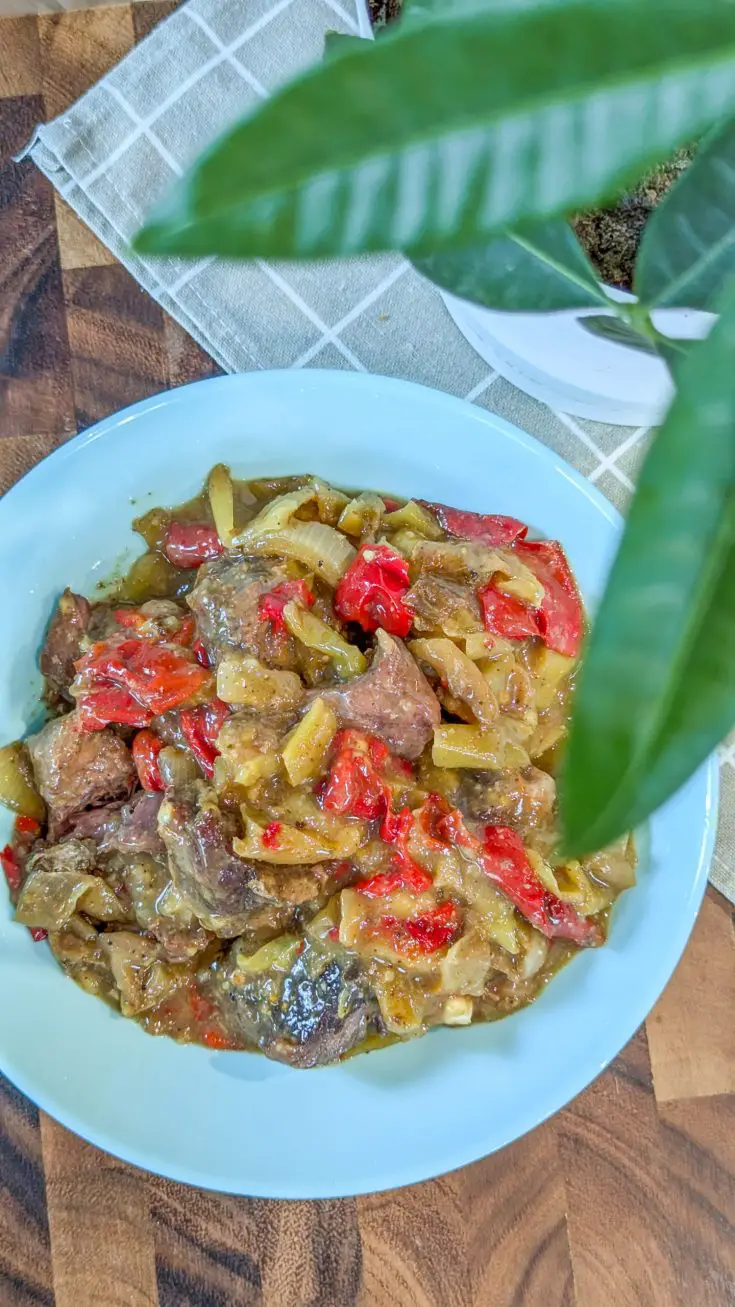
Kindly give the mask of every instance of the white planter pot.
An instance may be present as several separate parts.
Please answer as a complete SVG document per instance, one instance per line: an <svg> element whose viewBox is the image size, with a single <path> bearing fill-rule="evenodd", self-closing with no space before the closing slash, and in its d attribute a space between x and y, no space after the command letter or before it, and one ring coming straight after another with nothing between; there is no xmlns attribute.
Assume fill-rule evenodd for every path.
<svg viewBox="0 0 735 1307"><path fill-rule="evenodd" d="M493 312L443 292L444 303L464 336L480 355L511 383L556 410L602 422L635 426L651 426L660 421L672 397L672 384L666 368L659 359L593 335L580 326L580 317L605 311L601 308L541 314ZM652 316L656 327L665 334L682 339L701 339L709 333L715 315L692 310L675 309L658 311ZM608 287L608 294L622 301L634 298Z"/></svg>

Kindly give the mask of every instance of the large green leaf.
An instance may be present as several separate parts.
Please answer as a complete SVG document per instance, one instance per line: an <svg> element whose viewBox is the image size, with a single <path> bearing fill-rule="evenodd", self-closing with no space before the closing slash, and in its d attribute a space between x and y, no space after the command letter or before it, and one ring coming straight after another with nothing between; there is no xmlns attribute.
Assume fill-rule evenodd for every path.
<svg viewBox="0 0 735 1307"><path fill-rule="evenodd" d="M726 277L735 270L735 122L729 121L704 142L690 164L654 211L645 227L635 272L635 292L650 306L680 306L703 309L714 309Z"/></svg>
<svg viewBox="0 0 735 1307"><path fill-rule="evenodd" d="M353 254L396 247L420 255L445 247L481 243L502 228L591 205L735 107L735 7L730 0L644 0L570 0L522 4L481 1L457 5L399 27L381 39L321 64L278 92L244 121L234 126L195 164L137 238L137 249L157 253L300 257Z"/></svg>
<svg viewBox="0 0 735 1307"><path fill-rule="evenodd" d="M608 303L597 277L571 227L562 219L552 219L545 222L510 231L483 245L441 252L414 260L417 268L430 279L451 293L490 308L505 310L546 311Z"/></svg>
<svg viewBox="0 0 735 1307"><path fill-rule="evenodd" d="M725 311L707 341L694 348L678 369L678 395L644 463L625 532L592 633L577 692L561 792L565 849L576 854L601 846L640 823L682 784L735 722L735 370L735 282L729 287Z"/></svg>
<svg viewBox="0 0 735 1307"><path fill-rule="evenodd" d="M607 315L585 315L579 319L579 325L591 334L601 337L613 343L630 348L649 354L656 354L656 348L651 340L642 335L627 323L616 317Z"/></svg>

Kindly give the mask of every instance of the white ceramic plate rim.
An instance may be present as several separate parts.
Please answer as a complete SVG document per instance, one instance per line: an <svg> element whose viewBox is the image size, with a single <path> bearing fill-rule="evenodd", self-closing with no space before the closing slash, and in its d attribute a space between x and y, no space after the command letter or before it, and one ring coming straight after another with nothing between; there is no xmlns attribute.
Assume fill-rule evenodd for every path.
<svg viewBox="0 0 735 1307"><path fill-rule="evenodd" d="M634 426L650 426L662 420L674 392L663 361L583 331L578 319L598 310L574 310L545 313L514 313L488 309L445 292L440 292L454 323L479 355L504 378L554 411L604 423ZM678 308L654 313L655 325L666 334L697 339L706 335L715 319L712 314ZM621 299L633 299L609 286L606 293Z"/></svg>
<svg viewBox="0 0 735 1307"><path fill-rule="evenodd" d="M649 1012L678 962L699 909L715 840L718 775L716 761L712 758L656 821L670 824L687 804L696 813L696 853L669 930L628 1001L606 1013L604 1035L581 1048L570 1042L572 1062L558 1071L551 1094L544 1088L519 1102L512 1125L500 1130L490 1118L486 1130L459 1142L450 1135L438 1146L427 1131L426 1155L398 1155L387 1162L379 1156L364 1160L358 1173L300 1174L255 1179L245 1174L224 1177L219 1170L181 1162L162 1146L137 1147L125 1129L92 1127L82 1112L59 1102L63 1095L56 1080L52 1089L39 1087L37 1076L27 1071L23 1058L9 1058L0 1038L0 1066L14 1084L48 1113L91 1142L129 1162L193 1185L256 1196L303 1198L335 1197L395 1187L422 1180L476 1160L526 1133L576 1096L624 1046ZM116 414L61 447L28 474L0 503L0 530L4 535L37 483L42 490L50 472L62 488L67 462L121 428L162 410L173 420L177 405L192 406L207 400L206 413L216 413L217 406L276 392L280 403L309 401L340 406L346 416L371 398L389 406L425 409L448 430L453 420L460 426L469 419L475 427L523 449L554 477L570 482L611 526L618 528L619 515L591 484L534 439L496 416L443 393L401 381L352 373L307 372L259 373L215 379L161 394ZM352 1075L358 1063L370 1063L369 1102L378 1091L373 1087L388 1076L390 1088L397 1092L392 1073L400 1065L394 1058L420 1046L427 1051L415 1086L426 1099L427 1085L448 1067L436 1067L432 1055L446 1035L456 1042L456 1060L482 1053L481 1032L523 1029L552 994L566 994L574 975L575 1000L584 976L593 978L587 953L560 975L538 1003L498 1025L436 1034L346 1065L307 1073L282 1071L299 1081L298 1095L332 1094L340 1073ZM203 1049L179 1048L182 1077L192 1068ZM615 926L611 941L598 957L615 948ZM245 1058L243 1054L217 1054L221 1058ZM387 468L385 489L390 489L391 472Z"/></svg>

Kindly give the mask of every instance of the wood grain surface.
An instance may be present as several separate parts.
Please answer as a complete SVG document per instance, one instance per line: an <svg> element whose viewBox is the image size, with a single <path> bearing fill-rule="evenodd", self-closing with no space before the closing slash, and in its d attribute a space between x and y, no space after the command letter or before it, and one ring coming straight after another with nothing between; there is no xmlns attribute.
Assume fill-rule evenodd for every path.
<svg viewBox="0 0 735 1307"><path fill-rule="evenodd" d="M431 1183L356 1200L283 1203L222 1197L149 1176L94 1149L40 1113L6 1081L0 1083L0 1307L735 1307L735 940L731 905L710 889L683 962L646 1025L603 1075L559 1115L501 1153ZM147 297L60 200L30 162L10 163L37 121L60 112L175 6L168 0L0 20L0 489L5 489L39 458L90 422L143 396L218 371L212 361Z"/></svg>

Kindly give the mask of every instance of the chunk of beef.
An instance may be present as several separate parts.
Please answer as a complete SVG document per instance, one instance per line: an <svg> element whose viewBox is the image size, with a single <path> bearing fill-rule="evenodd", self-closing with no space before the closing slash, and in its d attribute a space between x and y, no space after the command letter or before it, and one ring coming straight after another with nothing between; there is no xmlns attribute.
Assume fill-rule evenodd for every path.
<svg viewBox="0 0 735 1307"><path fill-rule="evenodd" d="M230 553L226 553L200 568L197 583L186 600L196 617L199 633L215 662L229 649L239 649L268 663L273 653L273 633L270 622L261 620L258 613L258 604L261 596L286 579L288 574L281 565L269 559L252 558Z"/></svg>
<svg viewBox="0 0 735 1307"><path fill-rule="evenodd" d="M69 834L79 838L89 838L95 840L101 852L144 853L163 854L165 849L158 831L158 814L163 798L161 793L138 791L128 803L114 802L101 807L80 813L71 819Z"/></svg>
<svg viewBox="0 0 735 1307"><path fill-rule="evenodd" d="M286 973L268 970L258 973L243 969L241 940L236 942L227 961L215 977L215 994L226 1024L234 1036L258 1047L268 1056L298 1068L310 1068L335 1062L361 1042L370 1030L380 1028L377 1006L354 959L342 963L308 943Z"/></svg>
<svg viewBox="0 0 735 1307"><path fill-rule="evenodd" d="M135 766L129 750L120 738L110 729L92 733L79 731L76 711L50 721L38 734L26 740L37 786L48 807L50 840L55 840L68 828L71 818L85 808L98 806L109 800L129 795L137 779Z"/></svg>
<svg viewBox="0 0 735 1307"><path fill-rule="evenodd" d="M113 838L111 847L121 852L145 852L153 854L163 853L164 847L158 829L158 817L163 798L161 793L141 791L135 794L129 802L122 807L119 827Z"/></svg>
<svg viewBox="0 0 735 1307"><path fill-rule="evenodd" d="M344 725L354 727L376 735L384 741L393 753L412 759L420 755L440 721L440 706L428 681L403 643L380 629L377 633L377 645L371 666L366 673L351 680L344 687L322 693L322 698L331 705Z"/></svg>
<svg viewBox="0 0 735 1307"><path fill-rule="evenodd" d="M405 602L414 614L414 630L420 633L433 633L441 631L450 636L459 636L484 630L480 605L471 587L431 573L422 573L405 596Z"/></svg>
<svg viewBox="0 0 735 1307"><path fill-rule="evenodd" d="M459 804L468 816L485 824L509 826L523 832L535 827L551 825L556 795L555 782L549 774L532 765L520 771L499 773L491 777L485 772L466 772L462 778Z"/></svg>
<svg viewBox="0 0 735 1307"><path fill-rule="evenodd" d="M232 841L238 830L234 817L219 808L214 791L198 781L168 792L159 813L159 829L167 849L173 888L180 899L205 928L224 939L246 934L251 941L268 939L293 925L304 916L313 915L341 881L335 864L280 867L239 858L233 851Z"/></svg>
<svg viewBox="0 0 735 1307"><path fill-rule="evenodd" d="M236 936L246 929L251 913L262 904L252 885L258 873L254 865L241 860L233 852L232 841L237 833L234 818L220 810L214 792L198 782L169 791L159 811L159 829L168 853L172 883L176 892L206 928L225 938Z"/></svg>
<svg viewBox="0 0 735 1307"><path fill-rule="evenodd" d="M62 594L48 629L39 659L40 669L47 682L49 696L52 702L58 702L60 698L66 698L68 689L74 678L74 663L81 657L83 640L89 626L92 612L90 605L85 598L68 589Z"/></svg>

